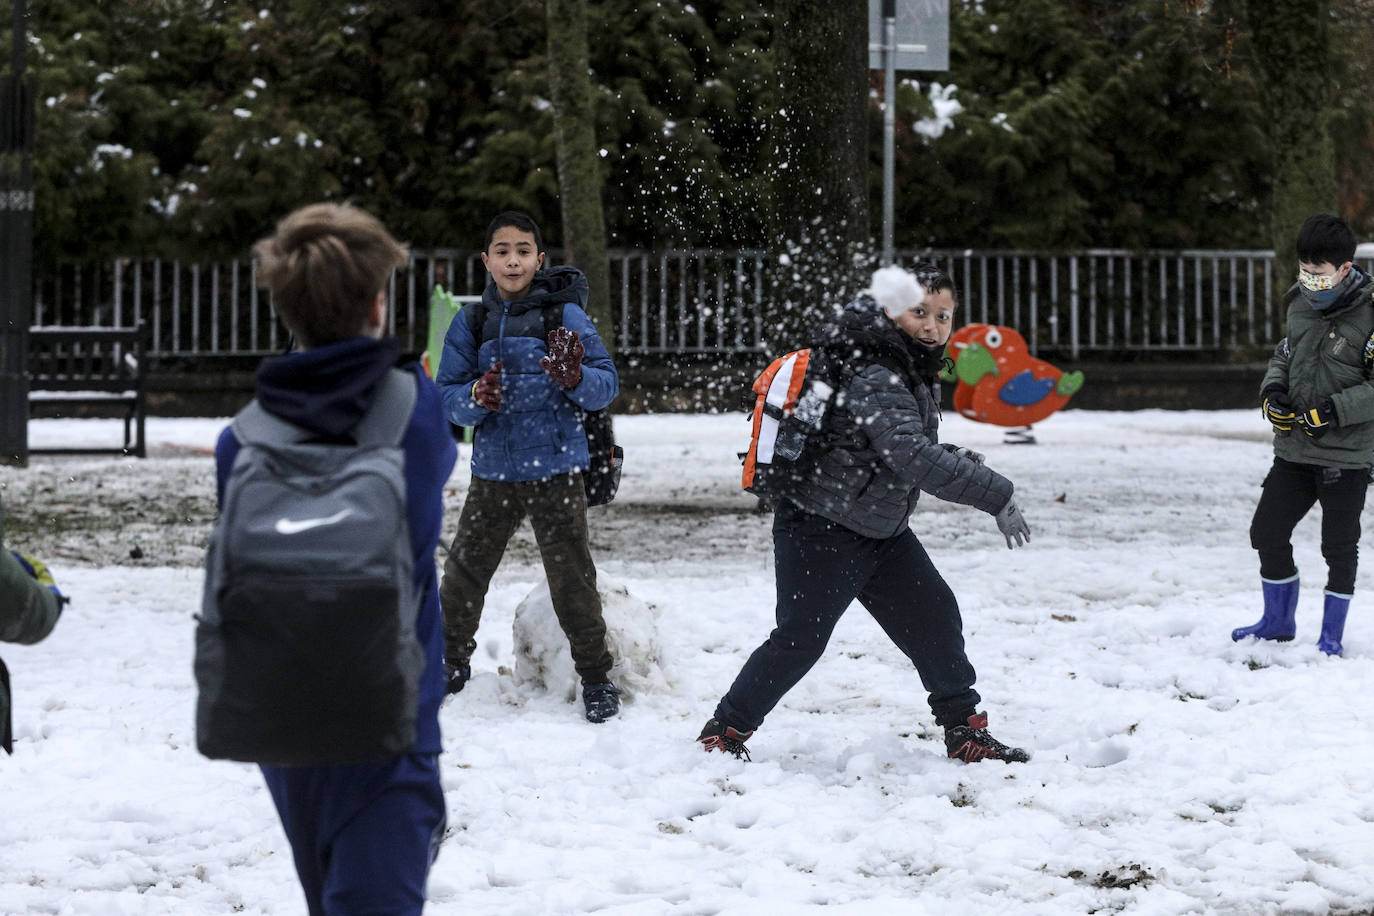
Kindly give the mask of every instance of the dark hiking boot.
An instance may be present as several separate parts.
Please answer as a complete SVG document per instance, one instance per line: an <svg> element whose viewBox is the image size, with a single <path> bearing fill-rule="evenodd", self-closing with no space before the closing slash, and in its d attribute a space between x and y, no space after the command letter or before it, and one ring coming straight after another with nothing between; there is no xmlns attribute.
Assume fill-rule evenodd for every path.
<svg viewBox="0 0 1374 916"><path fill-rule="evenodd" d="M751 731L742 733L732 727L725 725L716 718L710 718L696 740L703 745L705 751L717 750L734 755L737 758L747 761L751 758L745 743L755 732Z"/></svg>
<svg viewBox="0 0 1374 916"><path fill-rule="evenodd" d="M583 685L583 696L586 719L593 723L601 723L617 715L620 709L619 690L610 682Z"/></svg>
<svg viewBox="0 0 1374 916"><path fill-rule="evenodd" d="M988 719L986 713L976 713L969 717L965 725L947 726L945 730L945 740L948 756L970 763L988 759L998 759L1008 763L1029 761L1030 755L1025 749L1009 747L993 738L987 731Z"/></svg>
<svg viewBox="0 0 1374 916"><path fill-rule="evenodd" d="M471 672L470 667L464 666L463 667L451 668L446 669L446 695L452 695L462 691L464 687L470 678Z"/></svg>

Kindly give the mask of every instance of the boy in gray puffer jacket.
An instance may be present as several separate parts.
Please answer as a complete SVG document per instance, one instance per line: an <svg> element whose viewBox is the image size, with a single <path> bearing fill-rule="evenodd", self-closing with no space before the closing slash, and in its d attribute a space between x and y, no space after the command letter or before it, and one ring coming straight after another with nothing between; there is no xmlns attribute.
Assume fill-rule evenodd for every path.
<svg viewBox="0 0 1374 916"><path fill-rule="evenodd" d="M1259 623L1233 630L1233 641L1250 637L1278 641L1293 639L1300 582L1290 539L1297 524L1318 502L1322 511L1321 550L1328 567L1319 649L1328 655L1341 655L1344 626L1355 583L1361 518L1374 457L1374 282L1353 263L1357 239L1347 224L1336 216L1318 213L1304 222L1296 242L1300 277L1285 295L1287 336L1278 343L1261 386L1262 411L1274 430L1274 463L1263 483L1263 491L1251 524L1251 543L1259 555L1264 607Z"/></svg>
<svg viewBox="0 0 1374 916"><path fill-rule="evenodd" d="M977 452L938 444L938 373L953 325L955 298L952 279L937 267L919 267L915 276L895 266L876 271L872 289L815 329L811 346L838 368L838 393L821 429L821 452L789 485L774 515L777 627L752 654L697 739L705 746L748 758L745 742L768 714L819 659L838 620L856 598L918 669L937 725L944 727L947 755L969 762L991 758L1024 763L1030 755L991 738L974 684L975 673L965 654L959 604L907 523L921 491L993 514L1010 547L1029 541L1029 530L1013 499L1012 483L986 466Z"/></svg>

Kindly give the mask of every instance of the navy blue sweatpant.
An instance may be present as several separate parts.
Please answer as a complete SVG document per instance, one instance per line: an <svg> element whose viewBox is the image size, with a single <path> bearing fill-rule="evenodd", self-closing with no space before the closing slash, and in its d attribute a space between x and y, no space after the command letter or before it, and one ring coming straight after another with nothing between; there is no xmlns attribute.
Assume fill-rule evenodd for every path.
<svg viewBox="0 0 1374 916"><path fill-rule="evenodd" d="M870 539L784 501L776 510L773 528L777 590L776 629L751 655L715 711L716 718L742 732L755 730L782 698L819 660L840 617L856 598L917 668L937 725L961 724L975 712L980 699L973 687L976 673L966 657L958 602L910 528L888 539Z"/></svg>
<svg viewBox="0 0 1374 916"><path fill-rule="evenodd" d="M296 868L312 916L419 916L425 903L427 876L446 828L445 807L436 754L412 754L381 763L322 767L261 767L290 844Z"/></svg>

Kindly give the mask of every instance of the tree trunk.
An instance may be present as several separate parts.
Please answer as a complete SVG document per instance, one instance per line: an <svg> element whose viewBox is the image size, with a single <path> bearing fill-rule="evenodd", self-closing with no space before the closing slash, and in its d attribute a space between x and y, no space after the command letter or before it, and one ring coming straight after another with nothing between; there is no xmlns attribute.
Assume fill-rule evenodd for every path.
<svg viewBox="0 0 1374 916"><path fill-rule="evenodd" d="M772 184L769 246L780 262L774 275L771 322L789 346L817 319L867 285L867 250L871 245L868 197L868 24L866 0L779 0L774 7L773 26L778 96L771 132L769 173Z"/></svg>
<svg viewBox="0 0 1374 916"><path fill-rule="evenodd" d="M1337 213L1337 189L1334 146L1331 125L1337 99L1331 72L1329 28L1329 2L1325 0L1248 0L1246 7L1262 101L1274 155L1269 231L1275 251L1276 288L1285 290L1296 277L1295 237L1303 221L1315 212Z"/></svg>
<svg viewBox="0 0 1374 916"><path fill-rule="evenodd" d="M614 353L615 336L610 296L604 215L601 202L602 179L594 129L595 115L589 64L586 21L586 0L546 0L548 51L563 233L566 262L583 270L589 282L588 312L608 351Z"/></svg>

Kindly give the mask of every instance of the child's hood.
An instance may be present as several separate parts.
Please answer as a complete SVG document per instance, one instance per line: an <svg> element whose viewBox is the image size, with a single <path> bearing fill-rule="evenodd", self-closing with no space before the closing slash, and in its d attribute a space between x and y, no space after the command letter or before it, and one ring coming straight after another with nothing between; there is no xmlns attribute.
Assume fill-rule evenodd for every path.
<svg viewBox="0 0 1374 916"><path fill-rule="evenodd" d="M510 314L520 314L531 309L542 308L548 305L571 302L586 310L589 286L586 277L579 268L564 265L542 269L535 273L527 296L510 304ZM490 305L493 299L499 307L500 303L494 281L489 281L484 297L488 299Z"/></svg>
<svg viewBox="0 0 1374 916"><path fill-rule="evenodd" d="M355 426L373 402L377 383L396 362L400 351L399 341L360 337L263 360L256 377L257 398L265 409L282 419L324 436L335 437L344 435Z"/></svg>

